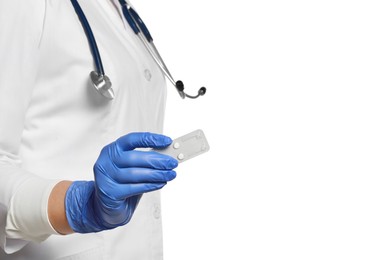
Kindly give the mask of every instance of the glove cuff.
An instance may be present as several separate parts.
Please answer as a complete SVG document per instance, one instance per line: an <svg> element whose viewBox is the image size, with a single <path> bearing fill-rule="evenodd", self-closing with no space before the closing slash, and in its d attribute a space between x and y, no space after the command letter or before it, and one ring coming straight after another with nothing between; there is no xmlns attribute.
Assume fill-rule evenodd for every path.
<svg viewBox="0 0 390 260"><path fill-rule="evenodd" d="M69 224L73 231L80 233L85 233L98 232L103 230L105 228L102 228L94 213L93 200L95 188L95 184L94 181L74 181L68 189L66 194L65 201L65 210L67 219Z"/></svg>
<svg viewBox="0 0 390 260"><path fill-rule="evenodd" d="M138 195L128 199L129 201L119 204L121 210L113 210L113 205L108 206L96 198L95 183L94 181L76 181L71 184L66 193L65 200L65 210L68 223L72 230L78 233L89 233L112 229L127 224L130 220L134 211L138 204L142 196Z"/></svg>

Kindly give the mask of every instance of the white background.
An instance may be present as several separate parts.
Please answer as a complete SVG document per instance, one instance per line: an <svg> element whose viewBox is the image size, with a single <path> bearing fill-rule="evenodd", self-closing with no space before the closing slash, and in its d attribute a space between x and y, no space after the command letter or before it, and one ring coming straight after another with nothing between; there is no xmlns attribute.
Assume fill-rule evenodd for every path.
<svg viewBox="0 0 390 260"><path fill-rule="evenodd" d="M387 1L348 1L342 0L312 1L200 0L196 1L170 0L132 0L153 35L157 46L174 76L184 81L188 92L195 93L203 84L209 88L207 94L199 100L181 100L173 87L169 86L165 133L174 138L199 128L204 130L211 146L210 152L180 165L177 178L163 189L163 207L165 260L232 259L390 259L390 7Z"/></svg>

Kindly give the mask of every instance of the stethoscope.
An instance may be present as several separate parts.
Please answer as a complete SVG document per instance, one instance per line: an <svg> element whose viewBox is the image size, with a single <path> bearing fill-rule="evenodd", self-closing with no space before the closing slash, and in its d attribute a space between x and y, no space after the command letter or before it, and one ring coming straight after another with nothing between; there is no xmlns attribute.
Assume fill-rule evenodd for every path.
<svg viewBox="0 0 390 260"><path fill-rule="evenodd" d="M163 73L176 88L178 92L183 99L186 97L191 98L196 98L205 94L207 89L204 87L199 88L198 94L194 96L186 94L184 91L184 85L182 81L175 81L172 76L159 53L155 46L151 35L146 26L135 10L131 7L129 8L125 0L119 0L121 5L123 14L128 23L131 28L141 41ZM86 34L92 54L96 70L90 73L90 80L95 89L103 96L109 99L113 99L115 96L110 79L104 72L103 64L100 55L92 30L85 15L77 1L78 0L71 0L72 3Z"/></svg>

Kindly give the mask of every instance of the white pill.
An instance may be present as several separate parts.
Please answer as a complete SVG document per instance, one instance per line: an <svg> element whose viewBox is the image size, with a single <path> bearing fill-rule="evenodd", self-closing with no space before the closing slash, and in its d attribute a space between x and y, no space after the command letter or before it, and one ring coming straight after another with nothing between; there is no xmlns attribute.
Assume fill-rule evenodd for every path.
<svg viewBox="0 0 390 260"><path fill-rule="evenodd" d="M183 160L185 156L183 155L185 154L181 153L176 157L180 160Z"/></svg>
<svg viewBox="0 0 390 260"><path fill-rule="evenodd" d="M173 144L173 148L176 149L180 148L180 143L177 142Z"/></svg>

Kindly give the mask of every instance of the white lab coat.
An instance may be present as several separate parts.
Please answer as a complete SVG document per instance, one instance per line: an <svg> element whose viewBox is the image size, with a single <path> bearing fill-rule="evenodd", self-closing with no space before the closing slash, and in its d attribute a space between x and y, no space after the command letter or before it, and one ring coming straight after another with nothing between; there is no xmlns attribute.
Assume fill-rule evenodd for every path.
<svg viewBox="0 0 390 260"><path fill-rule="evenodd" d="M41 243L31 242L19 250L26 243L6 237L5 226L11 198L20 183L30 175L35 174L45 179L64 180L93 180L92 168L103 146L130 132L139 131L162 132L166 94L165 82L162 74L123 18L116 0L78 0L94 32L104 66L105 72L111 79L116 97L111 101L106 100L89 85L89 73L95 67L84 31L69 0L0 0L0 218L0 246L8 252L20 250L12 254L7 254L0 248L0 259L27 259L31 260L60 259L111 259L133 259L137 260L162 259L162 238L159 191L145 194L129 224L113 230L92 234L53 235Z"/></svg>

